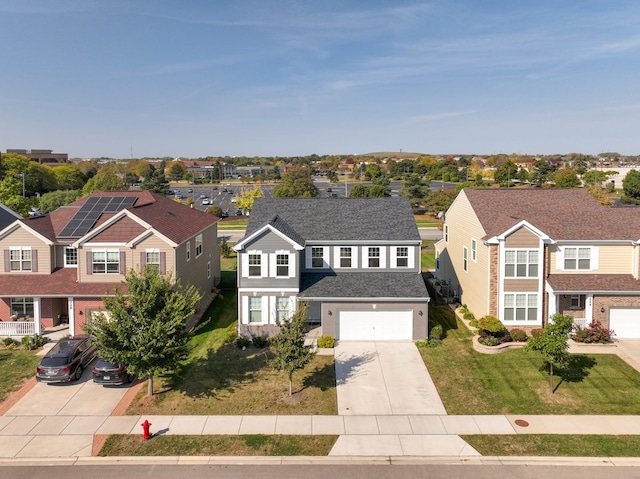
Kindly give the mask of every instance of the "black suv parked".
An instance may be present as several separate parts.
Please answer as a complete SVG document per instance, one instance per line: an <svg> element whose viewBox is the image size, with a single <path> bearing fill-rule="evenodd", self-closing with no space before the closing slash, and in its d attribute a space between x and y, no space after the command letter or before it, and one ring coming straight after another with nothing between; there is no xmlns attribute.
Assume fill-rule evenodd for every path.
<svg viewBox="0 0 640 479"><path fill-rule="evenodd" d="M89 336L78 336L69 338L62 339L45 355L36 371L36 381L51 383L58 382L68 382L74 380L80 379L83 369L94 359L96 347L91 342Z"/></svg>
<svg viewBox="0 0 640 479"><path fill-rule="evenodd" d="M125 365L116 365L104 359L100 358L96 363L93 369L93 382L98 384L107 385L115 385L113 386L121 385L132 382L135 377L127 372Z"/></svg>

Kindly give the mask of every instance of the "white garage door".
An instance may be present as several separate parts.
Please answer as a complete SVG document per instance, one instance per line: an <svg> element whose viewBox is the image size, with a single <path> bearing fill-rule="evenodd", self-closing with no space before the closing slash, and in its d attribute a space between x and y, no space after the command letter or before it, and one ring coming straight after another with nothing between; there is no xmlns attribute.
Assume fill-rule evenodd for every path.
<svg viewBox="0 0 640 479"><path fill-rule="evenodd" d="M338 315L338 339L345 340L411 340L413 335L413 316L412 311L340 311Z"/></svg>
<svg viewBox="0 0 640 479"><path fill-rule="evenodd" d="M640 308L612 308L610 311L610 327L615 333L615 338L630 339L640 339Z"/></svg>

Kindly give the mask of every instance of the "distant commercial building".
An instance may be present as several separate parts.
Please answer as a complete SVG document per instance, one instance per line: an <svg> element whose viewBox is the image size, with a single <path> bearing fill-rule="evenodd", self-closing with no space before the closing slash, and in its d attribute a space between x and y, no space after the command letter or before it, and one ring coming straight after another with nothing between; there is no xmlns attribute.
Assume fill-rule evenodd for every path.
<svg viewBox="0 0 640 479"><path fill-rule="evenodd" d="M24 156L43 165L50 166L55 166L61 164L68 163L68 153L55 153L51 150L39 149L34 149L30 150L24 149L7 149L5 153L12 153Z"/></svg>

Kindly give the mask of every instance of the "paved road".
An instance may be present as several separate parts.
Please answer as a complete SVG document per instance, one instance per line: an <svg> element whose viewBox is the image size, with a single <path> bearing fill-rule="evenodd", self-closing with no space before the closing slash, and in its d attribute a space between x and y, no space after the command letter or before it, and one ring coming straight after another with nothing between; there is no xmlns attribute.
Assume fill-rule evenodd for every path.
<svg viewBox="0 0 640 479"><path fill-rule="evenodd" d="M324 479L328 477L380 479L394 478L403 479L425 478L434 479L493 479L497 477L531 479L597 479L604 478L629 479L638 477L638 467L628 467L623 460L618 461L621 467L612 468L616 463L600 458L584 458L578 461L557 458L547 461L543 458L524 460L517 458L483 458L472 464L442 463L440 459L423 461L414 459L409 461L384 458L363 462L349 460L336 464L334 459L316 462L307 458L270 458L239 458L237 462L232 462L227 458L203 458L202 463L196 458L187 458L178 465L177 460L170 458L136 458L117 464L101 458L93 458L66 465L22 465L14 467L3 465L0 469L0 479L84 479L97 476L103 479L120 479L124 476L135 478L152 477L156 479L171 479L188 475L190 479L242 479L258 477L262 479ZM637 460L632 465L640 464Z"/></svg>

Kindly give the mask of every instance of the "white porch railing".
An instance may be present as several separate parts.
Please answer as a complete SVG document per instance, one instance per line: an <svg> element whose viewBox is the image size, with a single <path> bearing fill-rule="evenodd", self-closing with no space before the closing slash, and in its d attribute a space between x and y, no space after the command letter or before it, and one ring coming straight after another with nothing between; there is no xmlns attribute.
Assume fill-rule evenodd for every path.
<svg viewBox="0 0 640 479"><path fill-rule="evenodd" d="M6 322L2 321L4 322L0 322L0 337L11 336L30 336L35 334L35 322L31 321L16 321Z"/></svg>
<svg viewBox="0 0 640 479"><path fill-rule="evenodd" d="M577 327L583 328L583 329L587 327L587 319L585 318L574 318L573 320L573 324L574 328L579 328Z"/></svg>

